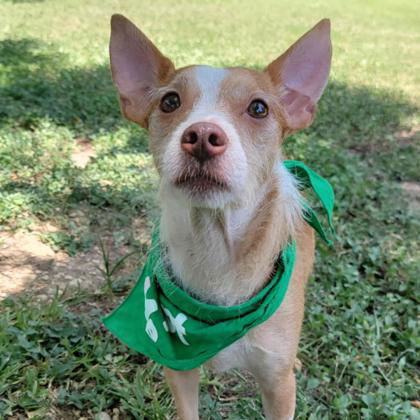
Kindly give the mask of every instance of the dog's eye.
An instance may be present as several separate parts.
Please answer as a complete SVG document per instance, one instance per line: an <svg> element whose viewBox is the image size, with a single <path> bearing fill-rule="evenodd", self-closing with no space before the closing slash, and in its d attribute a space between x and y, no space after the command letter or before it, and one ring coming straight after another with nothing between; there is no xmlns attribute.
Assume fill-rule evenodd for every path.
<svg viewBox="0 0 420 420"><path fill-rule="evenodd" d="M256 118L265 118L268 114L268 107L265 102L259 99L255 99L257 100L252 101L249 106L247 110L248 113L251 117Z"/></svg>
<svg viewBox="0 0 420 420"><path fill-rule="evenodd" d="M170 92L166 94L165 94L161 100L160 105L161 112L170 113L174 111L178 108L180 107L181 103L180 98L178 94L174 92Z"/></svg>

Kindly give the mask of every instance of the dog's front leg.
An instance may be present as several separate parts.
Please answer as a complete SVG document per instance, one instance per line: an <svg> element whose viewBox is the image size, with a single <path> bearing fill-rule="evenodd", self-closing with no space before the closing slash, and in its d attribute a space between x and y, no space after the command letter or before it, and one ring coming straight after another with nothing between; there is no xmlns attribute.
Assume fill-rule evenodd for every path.
<svg viewBox="0 0 420 420"><path fill-rule="evenodd" d="M294 418L296 394L296 385L295 376L292 369L286 374L282 374L274 380L267 382L267 379L257 378L262 392L262 396L265 415L267 420L291 420Z"/></svg>
<svg viewBox="0 0 420 420"><path fill-rule="evenodd" d="M178 415L181 420L198 420L199 380L199 368L188 371L176 371L168 368L164 368L165 376L172 393L174 397Z"/></svg>

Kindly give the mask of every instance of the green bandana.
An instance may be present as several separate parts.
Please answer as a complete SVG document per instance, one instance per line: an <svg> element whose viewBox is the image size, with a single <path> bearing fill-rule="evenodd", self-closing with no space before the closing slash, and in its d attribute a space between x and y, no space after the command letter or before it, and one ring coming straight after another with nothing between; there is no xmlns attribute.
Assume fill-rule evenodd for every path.
<svg viewBox="0 0 420 420"><path fill-rule="evenodd" d="M281 252L276 264L274 275L267 285L254 296L242 304L227 307L204 303L189 295L175 283L164 264L159 241L159 231L155 229L150 250L145 265L136 285L132 291L122 304L103 320L106 327L117 337L131 348L146 355L155 361L175 370L188 370L198 367L273 315L277 310L285 297L294 266L296 254L296 246L293 241ZM334 201L333 190L328 182L301 162L295 161L283 161L284 165L298 180L300 189L309 187L313 189L327 215L328 223L333 235L332 222L332 213ZM331 242L327 237L314 210L305 205L305 219L320 235L327 243Z"/></svg>

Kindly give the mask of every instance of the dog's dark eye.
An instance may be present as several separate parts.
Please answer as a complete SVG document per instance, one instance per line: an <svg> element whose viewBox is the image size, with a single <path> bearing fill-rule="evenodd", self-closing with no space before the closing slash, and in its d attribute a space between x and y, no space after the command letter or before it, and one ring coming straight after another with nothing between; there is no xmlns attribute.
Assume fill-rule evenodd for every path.
<svg viewBox="0 0 420 420"><path fill-rule="evenodd" d="M180 98L178 94L174 92L170 92L166 94L165 94L161 100L160 104L160 108L162 112L169 113L174 111L178 108L180 107L181 103Z"/></svg>
<svg viewBox="0 0 420 420"><path fill-rule="evenodd" d="M251 117L256 118L265 118L268 114L268 107L264 101L258 99L251 102L247 110L248 113Z"/></svg>

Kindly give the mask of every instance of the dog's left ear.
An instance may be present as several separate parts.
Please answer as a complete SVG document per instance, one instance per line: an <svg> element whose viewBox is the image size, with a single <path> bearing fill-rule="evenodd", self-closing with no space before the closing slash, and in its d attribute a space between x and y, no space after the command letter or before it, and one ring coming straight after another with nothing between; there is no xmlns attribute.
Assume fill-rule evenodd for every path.
<svg viewBox="0 0 420 420"><path fill-rule="evenodd" d="M152 103L154 89L160 86L174 71L174 67L171 61L163 55L151 41L129 20L121 15L113 15L111 19L110 57L113 80L119 92L122 112L126 117L142 126L147 128L147 119Z"/></svg>
<svg viewBox="0 0 420 420"><path fill-rule="evenodd" d="M317 103L327 83L331 64L332 47L330 37L330 23L329 19L323 19L297 41L282 55L270 64L265 70L279 91L280 100L286 119L288 133L308 127L313 120Z"/></svg>

